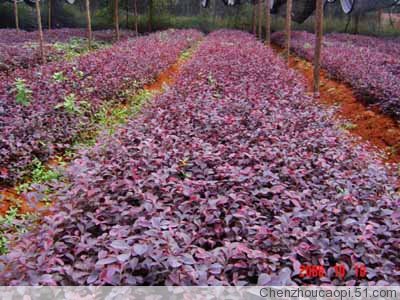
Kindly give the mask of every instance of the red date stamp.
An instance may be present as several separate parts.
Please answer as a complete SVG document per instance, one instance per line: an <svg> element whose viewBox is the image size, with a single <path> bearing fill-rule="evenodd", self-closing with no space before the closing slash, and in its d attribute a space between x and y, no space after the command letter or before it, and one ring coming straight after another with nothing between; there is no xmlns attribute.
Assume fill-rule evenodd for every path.
<svg viewBox="0 0 400 300"><path fill-rule="evenodd" d="M300 268L300 275L299 273L300 278L322 278L326 276L326 270L324 266L320 265L301 265ZM353 269L356 277L360 279L366 278L367 274L367 267L363 264L359 263L354 265ZM334 266L334 270L336 277L340 279L344 279L348 271L345 265L339 263Z"/></svg>

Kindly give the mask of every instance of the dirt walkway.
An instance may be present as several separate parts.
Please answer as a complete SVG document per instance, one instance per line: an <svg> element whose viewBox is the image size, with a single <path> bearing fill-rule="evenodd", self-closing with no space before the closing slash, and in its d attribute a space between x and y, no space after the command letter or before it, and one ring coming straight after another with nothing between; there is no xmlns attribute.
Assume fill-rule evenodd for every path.
<svg viewBox="0 0 400 300"><path fill-rule="evenodd" d="M324 104L330 106L339 106L335 116L344 122L344 129L362 138L362 140L370 143L370 145L375 146L386 154L381 158L386 162L400 163L400 127L395 120L382 114L377 108L364 106L362 99L357 99L350 86L330 78L326 71L321 71L321 88L319 101ZM297 56L292 56L290 60L290 67L301 73L305 77L309 93L312 93L313 81L313 67L311 63ZM273 48L277 53L281 53L283 49L273 44Z"/></svg>

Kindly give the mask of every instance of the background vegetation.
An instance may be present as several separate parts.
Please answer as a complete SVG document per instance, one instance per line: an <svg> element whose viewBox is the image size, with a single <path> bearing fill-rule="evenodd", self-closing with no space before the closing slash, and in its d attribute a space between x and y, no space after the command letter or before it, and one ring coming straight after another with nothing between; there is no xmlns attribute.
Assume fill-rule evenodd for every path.
<svg viewBox="0 0 400 300"><path fill-rule="evenodd" d="M136 0L139 14L139 31L143 33L154 30L159 30L171 27L184 28L196 28L206 32L220 28L233 28L245 30L252 30L252 6L248 4L232 7L225 6L221 0L211 0L210 6L206 9L201 8L198 0ZM52 9L52 23L54 27L85 27L85 7L84 0L76 0L75 5L69 5L60 0L53 0ZM329 4L326 9L325 28L326 32L354 32L356 19L353 15L351 19L342 13L338 5ZM378 11L359 16L358 32L363 34L374 35L399 35L399 30L387 22L381 25ZM114 2L106 0L91 0L91 6L94 29L102 29L113 28ZM134 28L134 14L133 10L134 0L120 0L120 24L122 28ZM19 9L21 27L28 30L34 30L36 25L34 8L20 2ZM14 27L13 7L12 3L0 2L0 27ZM292 24L295 30L313 31L313 17L310 17L304 24ZM273 16L272 25L272 31L283 30L284 19L278 16ZM41 1L43 23L46 28L48 17L48 1ZM393 13L400 12L398 8ZM152 21L149 27L149 17Z"/></svg>

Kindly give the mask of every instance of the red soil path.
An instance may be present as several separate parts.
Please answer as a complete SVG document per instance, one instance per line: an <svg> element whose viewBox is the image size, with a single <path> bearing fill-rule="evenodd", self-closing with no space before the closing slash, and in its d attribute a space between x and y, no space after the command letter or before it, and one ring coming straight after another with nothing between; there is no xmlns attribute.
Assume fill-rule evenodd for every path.
<svg viewBox="0 0 400 300"><path fill-rule="evenodd" d="M321 72L321 85L319 101L324 104L330 106L339 106L335 117L350 123L356 126L351 126L350 132L360 137L364 142L368 142L386 154L383 158L383 162L400 163L400 127L396 121L389 117L384 115L376 108L368 107L363 104L361 99L357 99L350 86L346 84L330 79L329 75L323 69ZM296 56L291 56L289 66L303 75L307 85L308 91L312 94L313 82L313 67L311 63ZM274 45L273 49L280 54L283 50L281 48Z"/></svg>

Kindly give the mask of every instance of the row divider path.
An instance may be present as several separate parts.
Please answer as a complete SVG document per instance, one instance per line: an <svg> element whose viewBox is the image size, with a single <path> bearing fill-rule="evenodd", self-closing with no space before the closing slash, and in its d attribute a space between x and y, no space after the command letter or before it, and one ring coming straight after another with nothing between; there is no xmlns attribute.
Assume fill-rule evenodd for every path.
<svg viewBox="0 0 400 300"><path fill-rule="evenodd" d="M350 86L346 84L331 78L325 70L321 70L321 87L320 96L317 98L319 102L330 107L338 107L335 113L335 117L340 121L342 130L345 130L351 134L361 138L361 141L369 143L371 150L380 151L379 156L384 162L391 163L400 163L400 127L394 119L381 113L377 108L365 105L362 100L357 97ZM291 55L289 67L303 75L309 93L312 94L313 82L312 63L311 63L295 54ZM283 53L284 49L273 43L272 47L277 54Z"/></svg>

